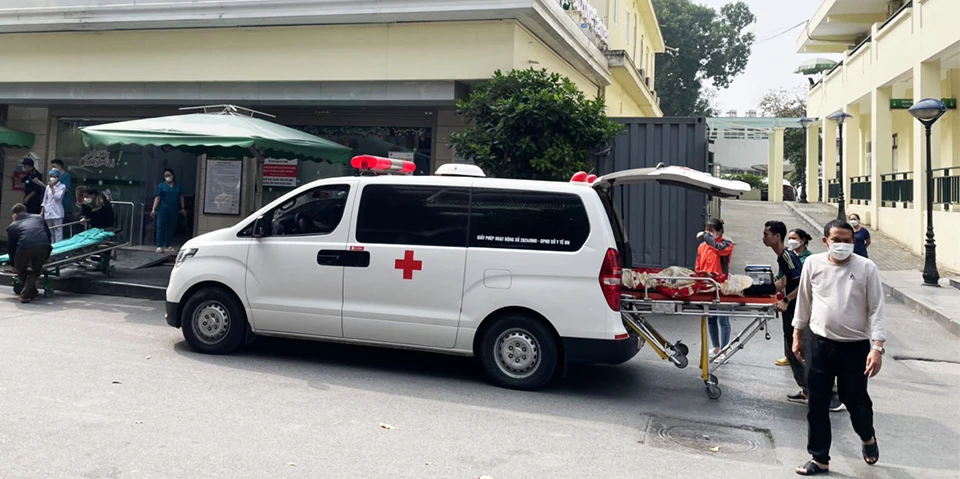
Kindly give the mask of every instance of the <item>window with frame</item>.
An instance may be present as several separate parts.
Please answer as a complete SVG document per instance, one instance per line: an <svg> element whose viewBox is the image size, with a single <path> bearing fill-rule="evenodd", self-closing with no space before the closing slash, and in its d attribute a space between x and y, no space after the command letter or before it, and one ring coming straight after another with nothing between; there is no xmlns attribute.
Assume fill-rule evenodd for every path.
<svg viewBox="0 0 960 479"><path fill-rule="evenodd" d="M325 235L334 232L341 222L345 211L350 189L350 185L324 185L310 190L294 197L285 202L267 214L265 219L270 221L271 234L277 236Z"/></svg>
<svg viewBox="0 0 960 479"><path fill-rule="evenodd" d="M471 203L470 232L470 247L476 247L570 252L580 250L590 233L590 225L586 210L580 197L574 194L485 188L474 188Z"/></svg>
<svg viewBox="0 0 960 479"><path fill-rule="evenodd" d="M358 242L372 244L390 244L453 247L466 247L470 197L470 189L466 187L414 185L368 185L363 188L357 219L356 238Z"/></svg>

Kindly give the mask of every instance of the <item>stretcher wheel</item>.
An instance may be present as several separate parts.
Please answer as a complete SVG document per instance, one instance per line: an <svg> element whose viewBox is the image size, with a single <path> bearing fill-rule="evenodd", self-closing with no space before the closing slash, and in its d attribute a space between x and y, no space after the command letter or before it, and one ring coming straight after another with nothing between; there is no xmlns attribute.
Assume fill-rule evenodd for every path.
<svg viewBox="0 0 960 479"><path fill-rule="evenodd" d="M708 384L706 388L706 392L708 397L715 400L721 396L722 392L719 386L715 384Z"/></svg>
<svg viewBox="0 0 960 479"><path fill-rule="evenodd" d="M679 342L675 343L672 349L681 355L686 356L689 354L689 350L688 346L678 341Z"/></svg>
<svg viewBox="0 0 960 479"><path fill-rule="evenodd" d="M686 355L680 354L679 353L673 356L674 363L678 369L683 369L687 367L688 363L688 359Z"/></svg>
<svg viewBox="0 0 960 479"><path fill-rule="evenodd" d="M711 374L710 373L708 380L705 381L705 384L710 385L718 385L719 383L718 379L715 375Z"/></svg>

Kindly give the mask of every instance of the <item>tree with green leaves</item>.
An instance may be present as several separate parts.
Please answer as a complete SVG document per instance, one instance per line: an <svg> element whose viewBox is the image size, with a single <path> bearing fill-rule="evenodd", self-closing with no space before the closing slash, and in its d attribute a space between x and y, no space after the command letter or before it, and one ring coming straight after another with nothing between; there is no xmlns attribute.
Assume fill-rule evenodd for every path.
<svg viewBox="0 0 960 479"><path fill-rule="evenodd" d="M744 30L756 21L746 3L739 1L723 6L718 13L715 9L687 0L652 0L668 51L657 58L657 90L661 99L661 108L666 116L688 116L693 115L718 116L705 88L711 85L720 90L728 88L734 78L745 70L755 38L754 34Z"/></svg>
<svg viewBox="0 0 960 479"><path fill-rule="evenodd" d="M457 102L457 108L467 125L464 131L451 135L451 143L459 155L477 164L489 175L504 178L551 180L569 180L574 172L592 170L592 155L607 146L621 130L621 126L607 117L603 99L588 99L572 81L561 75L543 70L512 70L509 74L497 71L492 78L474 85L468 99Z"/></svg>
<svg viewBox="0 0 960 479"><path fill-rule="evenodd" d="M782 88L769 91L761 99L758 106L762 116L782 118L800 118L805 116L807 107L806 90L803 86L790 89ZM803 172L806 153L806 132L801 128L789 128L784 131L784 159L793 166L793 172L786 178L795 184L799 182L801 172Z"/></svg>

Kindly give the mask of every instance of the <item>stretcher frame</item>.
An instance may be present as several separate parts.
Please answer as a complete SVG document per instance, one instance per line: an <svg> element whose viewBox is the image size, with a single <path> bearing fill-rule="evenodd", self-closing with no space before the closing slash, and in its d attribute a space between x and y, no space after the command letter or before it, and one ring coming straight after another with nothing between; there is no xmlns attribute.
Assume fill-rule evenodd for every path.
<svg viewBox="0 0 960 479"><path fill-rule="evenodd" d="M698 294L688 298L670 298L658 293L651 294L647 288L642 291L624 291L621 295L621 315L626 326L641 337L664 360L670 361L679 369L687 368L689 348L679 340L673 343L665 339L652 325L648 318L660 316L699 317L701 346L699 364L707 395L711 399L718 399L722 393L715 372L723 366L759 332L763 330L766 341L771 339L767 322L778 318L780 314L776 307L777 300L775 296L752 297L721 296L719 283L711 278L667 277L656 277L657 280L690 281L714 283L715 292L707 294ZM745 327L714 357L709 356L707 332L707 319L711 316L725 316L731 318L751 319L750 323ZM717 363L713 361L722 357Z"/></svg>
<svg viewBox="0 0 960 479"><path fill-rule="evenodd" d="M53 281L61 276L61 269L73 265L89 270L101 272L110 277L114 276L115 267L110 264L117 250L131 245L130 241L119 243L107 239L99 243L52 255L44 265L38 276L37 290L43 289L42 295L47 298L53 297L54 293ZM0 275L12 278L11 283L15 294L19 295L25 286L20 280L18 275L10 271L3 271ZM78 221L57 226L53 228L62 228L85 223ZM88 267L88 260L95 256L99 256L92 267Z"/></svg>

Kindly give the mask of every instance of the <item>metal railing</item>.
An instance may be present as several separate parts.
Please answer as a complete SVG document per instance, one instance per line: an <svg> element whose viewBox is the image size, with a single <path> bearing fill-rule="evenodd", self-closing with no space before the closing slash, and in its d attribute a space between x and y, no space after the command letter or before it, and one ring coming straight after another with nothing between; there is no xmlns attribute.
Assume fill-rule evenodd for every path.
<svg viewBox="0 0 960 479"><path fill-rule="evenodd" d="M828 197L827 195L828 202L833 203L838 202L840 194L842 188L838 179L829 179L828 182Z"/></svg>
<svg viewBox="0 0 960 479"><path fill-rule="evenodd" d="M868 205L872 198L871 189L872 183L869 176L860 176L858 177L852 177L851 180L850 199L852 204L864 205Z"/></svg>
<svg viewBox="0 0 960 479"><path fill-rule="evenodd" d="M111 204L114 210L115 226L118 230L116 237L117 242L135 244L134 238L139 239L138 235L134 234L138 229L134 223L134 214L137 208L135 204L131 202L113 201Z"/></svg>
<svg viewBox="0 0 960 479"><path fill-rule="evenodd" d="M933 170L933 185L934 203L950 205L953 204L960 204L960 167L954 167L952 168L943 168Z"/></svg>
<svg viewBox="0 0 960 479"><path fill-rule="evenodd" d="M902 172L896 173L881 175L881 206L897 206L893 203L912 203L914 199L913 196L913 172Z"/></svg>

